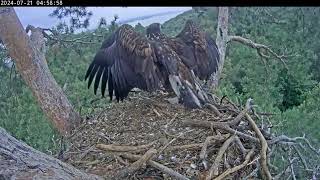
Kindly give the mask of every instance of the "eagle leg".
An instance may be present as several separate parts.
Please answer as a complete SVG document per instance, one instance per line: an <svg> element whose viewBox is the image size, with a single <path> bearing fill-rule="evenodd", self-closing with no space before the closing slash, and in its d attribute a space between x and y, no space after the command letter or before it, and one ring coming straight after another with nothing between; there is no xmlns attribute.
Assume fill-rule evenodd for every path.
<svg viewBox="0 0 320 180"><path fill-rule="evenodd" d="M169 81L172 88L172 89L177 96L180 97L180 88L182 85L181 81L179 77L175 75L169 75Z"/></svg>
<svg viewBox="0 0 320 180"><path fill-rule="evenodd" d="M181 80L179 76L173 75L169 75L169 81L173 90L177 96L180 103L189 108L201 108L202 106L198 96L188 85L189 84L183 81L185 80Z"/></svg>

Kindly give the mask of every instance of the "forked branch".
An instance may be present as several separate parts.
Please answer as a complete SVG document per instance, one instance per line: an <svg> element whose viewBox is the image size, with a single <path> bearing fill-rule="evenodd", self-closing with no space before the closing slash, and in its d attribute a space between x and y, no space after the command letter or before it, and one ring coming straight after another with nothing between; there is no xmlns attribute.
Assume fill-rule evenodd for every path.
<svg viewBox="0 0 320 180"><path fill-rule="evenodd" d="M284 60L284 58L289 57L286 55L279 55L275 52L269 47L263 44L256 43L249 39L239 36L228 36L227 42L235 41L250 47L256 49L258 54L262 57L265 58L269 58L272 56L276 58L281 61L281 62L287 70L287 66ZM268 55L269 53L271 55ZM266 54L267 52L268 54Z"/></svg>

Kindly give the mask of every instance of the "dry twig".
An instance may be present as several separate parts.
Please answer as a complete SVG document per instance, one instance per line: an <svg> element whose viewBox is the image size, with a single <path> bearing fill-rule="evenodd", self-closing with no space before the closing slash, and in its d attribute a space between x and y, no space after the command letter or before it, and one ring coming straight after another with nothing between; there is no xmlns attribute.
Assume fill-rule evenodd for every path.
<svg viewBox="0 0 320 180"><path fill-rule="evenodd" d="M259 139L256 138L249 135L235 130L229 127L228 123L220 122L203 121L193 120L185 120L181 122L183 126L201 127L205 128L216 129L220 129L225 131L231 134L234 134L246 139L247 139L256 143L259 142Z"/></svg>
<svg viewBox="0 0 320 180"><path fill-rule="evenodd" d="M112 145L98 144L97 143L96 148L106 151L110 151L123 152L135 152L144 151L144 150L149 148L154 145L156 141L154 141L150 143L145 145L135 146L118 145L110 144Z"/></svg>
<svg viewBox="0 0 320 180"><path fill-rule="evenodd" d="M240 150L243 155L244 156L247 151L243 145L241 141L238 136L235 136L235 142L238 146Z"/></svg>
<svg viewBox="0 0 320 180"><path fill-rule="evenodd" d="M207 180L211 180L213 177L218 175L219 173L219 169L218 169L220 165L221 160L223 155L232 142L234 141L235 137L236 136L232 136L224 142L222 146L219 150L219 151L211 168L210 168L208 176L206 178Z"/></svg>
<svg viewBox="0 0 320 180"><path fill-rule="evenodd" d="M168 147L168 148L164 150L166 151L170 151L181 150L185 150L200 149L202 146L203 148L204 143L196 143L192 144L180 145Z"/></svg>
<svg viewBox="0 0 320 180"><path fill-rule="evenodd" d="M209 109L213 111L215 114L216 115L219 117L223 116L222 115L218 109L217 107L212 104L207 103L205 106Z"/></svg>
<svg viewBox="0 0 320 180"><path fill-rule="evenodd" d="M261 144L261 159L260 157L262 171L265 178L271 180L272 178L271 173L270 175L269 169L267 165L267 152L268 146L267 142L264 137L263 135L252 118L247 114L246 113L246 117L253 129L259 138L259 140Z"/></svg>
<svg viewBox="0 0 320 180"><path fill-rule="evenodd" d="M156 149L151 148L138 160L129 166L117 173L116 177L122 179L133 174L135 172L144 166L148 160L149 161L157 152Z"/></svg>
<svg viewBox="0 0 320 180"><path fill-rule="evenodd" d="M147 161L147 165L148 164L153 167L173 177L179 180L189 180L188 178L177 172L157 162L152 160L148 160L150 161ZM128 159L133 160L137 160L141 158L141 156L131 154L127 153L123 154L121 156Z"/></svg>
<svg viewBox="0 0 320 180"><path fill-rule="evenodd" d="M218 138L215 136L209 136L209 138L208 136L203 144L200 154L200 159L204 160L205 158L206 160L207 154L207 148L210 143L212 143L212 140L214 140Z"/></svg>
<svg viewBox="0 0 320 180"><path fill-rule="evenodd" d="M247 107L239 113L234 119L228 122L229 125L232 126L237 125L249 110Z"/></svg>
<svg viewBox="0 0 320 180"><path fill-rule="evenodd" d="M160 149L158 154L160 155L167 147L168 149L169 144L170 145L179 138L185 135L186 133L194 131L192 130L194 129L190 130L189 130L185 132L181 133L176 137L174 138L165 145Z"/></svg>
<svg viewBox="0 0 320 180"><path fill-rule="evenodd" d="M237 171L238 171L243 168L248 164L250 159L254 152L254 149L251 149L248 153L245 158L245 161L241 164L239 165L226 170L225 172L224 172L214 179L215 180L221 180L228 176L229 175Z"/></svg>

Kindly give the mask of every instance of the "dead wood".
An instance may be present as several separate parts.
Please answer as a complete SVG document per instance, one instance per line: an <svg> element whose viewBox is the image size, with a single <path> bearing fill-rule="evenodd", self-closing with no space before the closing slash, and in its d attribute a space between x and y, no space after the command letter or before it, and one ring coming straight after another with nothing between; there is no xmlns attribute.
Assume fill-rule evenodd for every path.
<svg viewBox="0 0 320 180"><path fill-rule="evenodd" d="M157 152L156 149L151 148L138 160L132 164L120 171L116 176L117 178L122 179L133 174L135 172L147 164L145 163L150 160Z"/></svg>
<svg viewBox="0 0 320 180"><path fill-rule="evenodd" d="M246 113L246 117L252 127L257 135L260 141L261 145L261 156L260 160L262 171L265 177L265 179L267 179L271 180L272 178L272 177L269 170L267 163L267 155L268 145L266 140L257 126L253 119L247 114Z"/></svg>
<svg viewBox="0 0 320 180"><path fill-rule="evenodd" d="M200 154L200 159L204 160L205 159L207 158L207 147L210 146L208 145L213 143L212 140L215 140L220 139L222 138L217 138L217 136L209 136L209 138L208 136L203 144ZM219 135L218 137L220 137Z"/></svg>
<svg viewBox="0 0 320 180"><path fill-rule="evenodd" d="M185 120L181 122L183 126L201 127L205 128L218 129L223 130L231 134L235 134L241 137L255 142L259 142L260 141L256 138L249 135L235 130L231 128L230 127L228 123L217 122L205 121L189 120Z"/></svg>
<svg viewBox="0 0 320 180"><path fill-rule="evenodd" d="M153 167L173 177L180 180L188 180L188 178L173 170L155 161L151 160L150 160L146 163ZM141 156L131 154L127 153L126 154L122 154L121 156L128 159L133 160L137 160L141 158Z"/></svg>
<svg viewBox="0 0 320 180"><path fill-rule="evenodd" d="M98 176L85 173L79 170L72 166L52 157L34 149L24 143L19 141L7 133L4 129L0 128L0 179L4 178L5 179L67 179L95 179L97 180L102 178Z"/></svg>
<svg viewBox="0 0 320 180"><path fill-rule="evenodd" d="M254 152L254 149L251 149L248 153L245 158L245 161L241 164L239 165L226 170L226 171L219 175L218 177L214 178L214 180L221 180L228 176L229 175L237 171L238 171L243 168L249 163L250 159Z"/></svg>
<svg viewBox="0 0 320 180"><path fill-rule="evenodd" d="M206 104L206 107L211 110L219 117L223 116L222 115L218 109L217 107L212 104L208 104L210 103Z"/></svg>
<svg viewBox="0 0 320 180"><path fill-rule="evenodd" d="M227 149L234 140L235 138L235 136L232 136L224 142L219 150L217 155L212 166L209 171L209 174L206 179L209 180L213 178L213 177L218 175L219 173L219 169L218 169L220 165L220 163L222 159L222 157Z"/></svg>

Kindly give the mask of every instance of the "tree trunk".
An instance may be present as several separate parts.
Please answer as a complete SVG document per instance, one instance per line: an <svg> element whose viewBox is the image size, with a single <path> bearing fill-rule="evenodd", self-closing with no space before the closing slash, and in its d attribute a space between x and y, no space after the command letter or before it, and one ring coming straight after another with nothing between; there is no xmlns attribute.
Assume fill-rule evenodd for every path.
<svg viewBox="0 0 320 180"><path fill-rule="evenodd" d="M0 180L13 179L21 180L36 179L62 179L66 180L73 179L94 179L99 180L103 178L101 178L95 175L87 174L59 160L45 154L32 148L24 143L19 141L7 133L4 129L0 128Z"/></svg>
<svg viewBox="0 0 320 180"><path fill-rule="evenodd" d="M229 18L228 7L219 7L218 23L217 28L217 36L216 41L218 48L220 52L220 59L218 67L218 71L211 76L209 82L210 89L214 89L218 87L219 83L219 79L220 79L224 64L226 53L227 44L228 38L228 31L229 21L228 23Z"/></svg>
<svg viewBox="0 0 320 180"><path fill-rule="evenodd" d="M50 119L62 135L65 135L69 133L71 129L79 123L81 119L78 113L74 111L73 107L70 103L60 87L56 82L50 71L46 62L44 51L45 46L44 43L44 39L42 33L39 29L32 29L32 34L29 38L12 7L2 7L0 10L0 35L2 40L6 46L12 59L14 59L17 68L22 77L33 93L41 108L49 119Z"/></svg>

